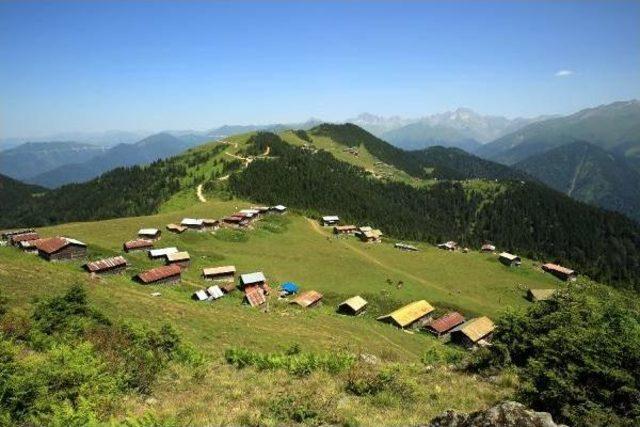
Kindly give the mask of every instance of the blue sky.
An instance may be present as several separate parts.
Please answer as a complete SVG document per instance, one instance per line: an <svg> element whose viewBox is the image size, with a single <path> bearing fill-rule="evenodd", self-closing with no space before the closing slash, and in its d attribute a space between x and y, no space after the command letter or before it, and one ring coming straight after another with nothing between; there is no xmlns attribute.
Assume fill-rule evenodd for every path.
<svg viewBox="0 0 640 427"><path fill-rule="evenodd" d="M303 121L312 116L337 121L365 112L384 115L419 116L464 106L485 113L518 116L573 112L582 108L640 96L640 1L624 2L479 2L281 2L86 2L0 2L0 137L35 136L66 131L205 129L219 125Z"/></svg>

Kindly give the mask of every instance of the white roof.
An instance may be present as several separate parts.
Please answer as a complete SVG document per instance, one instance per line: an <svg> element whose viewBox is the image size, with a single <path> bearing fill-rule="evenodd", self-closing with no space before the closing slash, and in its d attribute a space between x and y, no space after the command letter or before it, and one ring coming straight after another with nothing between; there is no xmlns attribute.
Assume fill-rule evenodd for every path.
<svg viewBox="0 0 640 427"><path fill-rule="evenodd" d="M244 209L239 211L241 212L239 213L248 214L259 214L260 212L259 210L255 209Z"/></svg>
<svg viewBox="0 0 640 427"><path fill-rule="evenodd" d="M339 221L339 217L334 215L329 215L331 216L323 216L322 219L324 221Z"/></svg>
<svg viewBox="0 0 640 427"><path fill-rule="evenodd" d="M184 251L180 252L174 252L166 255L168 262L175 261L182 261L189 260L190 256L188 252Z"/></svg>
<svg viewBox="0 0 640 427"><path fill-rule="evenodd" d="M183 225L187 226L191 225L198 226L202 226L203 224L203 220L201 219L188 218L184 218L181 223Z"/></svg>
<svg viewBox="0 0 640 427"><path fill-rule="evenodd" d="M502 252L499 256L500 258L504 258L509 260L512 261L520 257L516 256L518 255L514 255L506 252Z"/></svg>
<svg viewBox="0 0 640 427"><path fill-rule="evenodd" d="M138 232L139 235L156 235L159 231L158 229L154 228L142 228L144 229L140 229Z"/></svg>
<svg viewBox="0 0 640 427"><path fill-rule="evenodd" d="M78 240L72 238L64 237L63 238L69 243L76 244L82 246L86 246L86 244Z"/></svg>
<svg viewBox="0 0 640 427"><path fill-rule="evenodd" d="M242 283L246 285L255 283L264 282L267 280L262 272L255 272L253 273L245 274L241 275L241 279Z"/></svg>
<svg viewBox="0 0 640 427"><path fill-rule="evenodd" d="M149 250L149 255L152 257L159 257L168 255L173 253L177 253L178 251L179 250L175 247L169 247L165 248L162 248Z"/></svg>
<svg viewBox="0 0 640 427"><path fill-rule="evenodd" d="M194 293L194 297L195 296L197 300L202 301L206 300L210 297L209 296L205 290L199 290Z"/></svg>
<svg viewBox="0 0 640 427"><path fill-rule="evenodd" d="M220 288L216 285L210 287L206 290L209 295L214 299L218 299L224 296L224 294Z"/></svg>
<svg viewBox="0 0 640 427"><path fill-rule="evenodd" d="M282 205L281 205L272 206L274 207L272 208L280 211L286 210L286 207Z"/></svg>

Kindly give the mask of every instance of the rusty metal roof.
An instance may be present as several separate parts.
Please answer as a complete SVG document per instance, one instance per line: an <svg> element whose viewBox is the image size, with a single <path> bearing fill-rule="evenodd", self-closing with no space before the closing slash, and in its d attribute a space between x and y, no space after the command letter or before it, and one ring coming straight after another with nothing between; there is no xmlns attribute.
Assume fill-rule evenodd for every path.
<svg viewBox="0 0 640 427"><path fill-rule="evenodd" d="M231 265L227 266L225 266L206 268L203 269L203 275L205 276L226 275L231 274L235 274L236 272L236 267Z"/></svg>
<svg viewBox="0 0 640 427"><path fill-rule="evenodd" d="M253 308L261 305L266 302L266 296L264 291L260 287L256 286L253 286L245 289L245 298Z"/></svg>
<svg viewBox="0 0 640 427"><path fill-rule="evenodd" d="M16 243L24 241L28 241L35 240L39 239L39 236L37 232L29 232L27 233L15 234L10 237L11 242Z"/></svg>
<svg viewBox="0 0 640 427"><path fill-rule="evenodd" d="M294 299L292 303L300 305L302 307L308 307L318 302L322 299L323 295L318 292L314 290L312 290L303 293Z"/></svg>
<svg viewBox="0 0 640 427"><path fill-rule="evenodd" d="M149 240L143 239L135 239L137 240L128 241L124 243L124 247L127 249L139 249L144 248L153 247L154 242Z"/></svg>
<svg viewBox="0 0 640 427"><path fill-rule="evenodd" d="M575 271L571 269L552 263L547 263L542 266L543 270L548 271L555 271L564 274L568 275L572 275L575 274Z"/></svg>
<svg viewBox="0 0 640 427"><path fill-rule="evenodd" d="M87 246L85 244L77 240L63 237L55 237L51 238L41 239L36 242L36 246L38 250L48 254L54 253L62 249L67 246L71 245L75 245L85 247Z"/></svg>
<svg viewBox="0 0 640 427"><path fill-rule="evenodd" d="M150 283L181 274L181 268L177 265L168 265L159 267L140 273L137 277L144 283Z"/></svg>
<svg viewBox="0 0 640 427"><path fill-rule="evenodd" d="M387 315L378 317L378 320L391 320L399 326L403 327L407 326L435 310L426 300L419 300L402 307Z"/></svg>
<svg viewBox="0 0 640 427"><path fill-rule="evenodd" d="M121 256L117 256L87 263L86 267L89 272L98 272L118 267L127 266L127 262L125 258Z"/></svg>
<svg viewBox="0 0 640 427"><path fill-rule="evenodd" d="M450 312L432 321L427 327L439 333L444 333L452 329L461 324L465 321L464 317L460 313L456 312Z"/></svg>

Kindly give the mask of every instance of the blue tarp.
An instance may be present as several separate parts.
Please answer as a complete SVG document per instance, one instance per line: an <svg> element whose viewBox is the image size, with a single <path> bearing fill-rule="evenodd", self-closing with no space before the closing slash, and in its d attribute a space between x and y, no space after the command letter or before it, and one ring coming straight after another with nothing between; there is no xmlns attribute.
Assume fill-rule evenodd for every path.
<svg viewBox="0 0 640 427"><path fill-rule="evenodd" d="M293 294L298 292L299 288L295 283L291 282L287 282L283 284L282 283L281 289L286 292L290 294Z"/></svg>

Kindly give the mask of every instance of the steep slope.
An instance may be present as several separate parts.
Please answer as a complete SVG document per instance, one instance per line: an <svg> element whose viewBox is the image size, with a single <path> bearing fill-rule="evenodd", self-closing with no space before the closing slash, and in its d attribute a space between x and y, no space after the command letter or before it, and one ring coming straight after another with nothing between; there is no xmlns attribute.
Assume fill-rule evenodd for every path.
<svg viewBox="0 0 640 427"><path fill-rule="evenodd" d="M102 153L106 150L102 147L85 143L71 142L29 142L7 150L0 152L0 173L4 174L19 180L23 180L31 178L44 172L52 170L66 164L84 162Z"/></svg>
<svg viewBox="0 0 640 427"><path fill-rule="evenodd" d="M29 179L29 182L51 188L55 188L65 184L85 182L100 175L105 172L118 167L148 164L156 160L166 158L177 154L189 148L189 143L168 133L160 133L148 137L134 144L120 144L111 148L102 154L94 157L85 162L73 164L67 164ZM188 140L196 143L201 141L190 138Z"/></svg>
<svg viewBox="0 0 640 427"><path fill-rule="evenodd" d="M628 165L627 161L609 153L600 148L585 142L575 142L531 157L513 166L528 173L551 187L568 195L577 200L592 204L623 213L630 217L640 221L640 173Z"/></svg>
<svg viewBox="0 0 640 427"><path fill-rule="evenodd" d="M615 152L619 150L626 156L632 158L640 157L638 150L640 143L640 100L620 102L583 110L570 116L547 120L529 125L480 148L477 153L482 157L508 164L514 164L529 157L562 145L570 144L576 141L587 141L607 151Z"/></svg>

